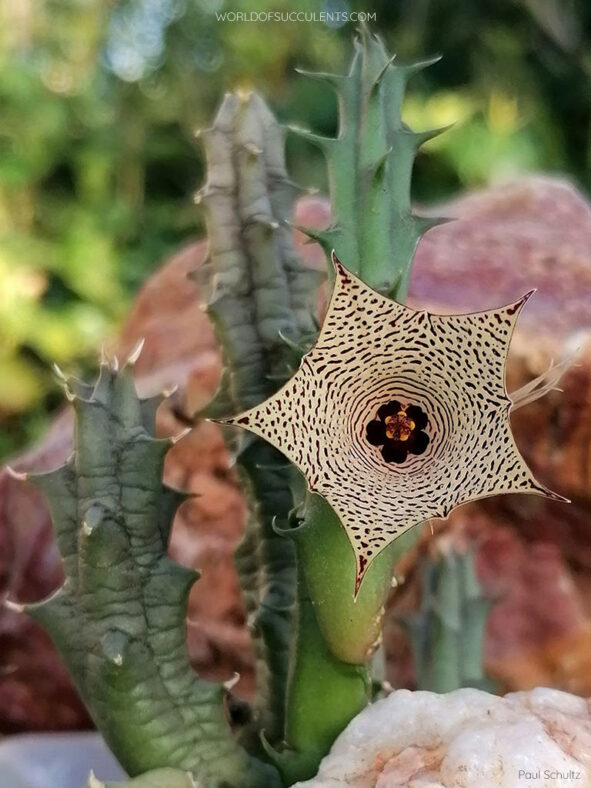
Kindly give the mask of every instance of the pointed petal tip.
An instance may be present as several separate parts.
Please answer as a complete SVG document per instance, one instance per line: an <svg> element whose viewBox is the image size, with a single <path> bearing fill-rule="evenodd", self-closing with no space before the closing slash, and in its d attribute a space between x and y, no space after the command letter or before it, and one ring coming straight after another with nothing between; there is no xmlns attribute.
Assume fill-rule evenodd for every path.
<svg viewBox="0 0 591 788"><path fill-rule="evenodd" d="M13 468L9 465L5 465L5 469L8 475L15 480L20 481L27 481L29 477L27 473L18 471Z"/></svg>
<svg viewBox="0 0 591 788"><path fill-rule="evenodd" d="M332 264L336 274L341 280L349 282L349 273L346 267L341 261L336 254L336 252L333 247L330 255Z"/></svg>
<svg viewBox="0 0 591 788"><path fill-rule="evenodd" d="M221 425L235 425L235 418L231 417L226 418L212 417L208 417L204 421Z"/></svg>
<svg viewBox="0 0 591 788"><path fill-rule="evenodd" d="M569 499L551 490L544 488L544 494L550 499L561 503L570 504L573 502Z"/></svg>
<svg viewBox="0 0 591 788"><path fill-rule="evenodd" d="M370 562L364 554L356 554L356 572L354 592L353 598L356 603L360 588L362 583Z"/></svg>

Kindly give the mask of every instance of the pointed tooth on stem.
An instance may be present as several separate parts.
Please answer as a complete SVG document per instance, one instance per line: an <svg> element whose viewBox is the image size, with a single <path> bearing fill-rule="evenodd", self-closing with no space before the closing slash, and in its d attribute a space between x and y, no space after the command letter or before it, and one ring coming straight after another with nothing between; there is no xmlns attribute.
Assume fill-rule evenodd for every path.
<svg viewBox="0 0 591 788"><path fill-rule="evenodd" d="M52 368L55 374L62 382L66 383L67 381L67 377L61 368L58 364L54 362L52 365Z"/></svg>
<svg viewBox="0 0 591 788"><path fill-rule="evenodd" d="M24 613L26 609L25 605L14 602L9 599L4 599L3 605L6 609L14 613L20 613L18 614Z"/></svg>
<svg viewBox="0 0 591 788"><path fill-rule="evenodd" d="M240 681L241 676L239 672L236 671L232 677L223 683L223 685L227 691L231 691L236 684Z"/></svg>
<svg viewBox="0 0 591 788"><path fill-rule="evenodd" d="M145 337L141 337L130 354L125 364L129 366L134 366L141 354L143 350L145 343Z"/></svg>
<svg viewBox="0 0 591 788"><path fill-rule="evenodd" d="M187 427L175 436L171 437L170 440L171 444L174 445L179 442L184 438L192 431L193 427Z"/></svg>
<svg viewBox="0 0 591 788"><path fill-rule="evenodd" d="M6 464L5 469L10 477L18 481L25 481L29 478L27 473L18 471Z"/></svg>
<svg viewBox="0 0 591 788"><path fill-rule="evenodd" d="M88 788L105 788L104 783L97 779L93 771L91 771L89 775L88 784Z"/></svg>

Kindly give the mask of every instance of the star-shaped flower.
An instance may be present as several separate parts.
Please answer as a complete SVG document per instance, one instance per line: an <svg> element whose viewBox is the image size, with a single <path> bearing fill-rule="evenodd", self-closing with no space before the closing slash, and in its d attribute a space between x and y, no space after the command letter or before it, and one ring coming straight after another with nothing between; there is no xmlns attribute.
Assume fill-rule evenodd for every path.
<svg viewBox="0 0 591 788"><path fill-rule="evenodd" d="M512 435L509 418L512 403L505 386L505 365L511 336L520 311L532 293L499 310L460 315L437 315L409 308L380 295L350 273L333 254L336 280L328 309L317 343L303 358L298 372L275 394L258 406L222 423L240 426L268 440L303 472L310 490L323 496L338 515L352 544L358 566L355 594L370 563L391 541L413 526L428 519L446 517L453 508L465 502L502 493L535 493L566 501L537 482L518 451Z"/></svg>

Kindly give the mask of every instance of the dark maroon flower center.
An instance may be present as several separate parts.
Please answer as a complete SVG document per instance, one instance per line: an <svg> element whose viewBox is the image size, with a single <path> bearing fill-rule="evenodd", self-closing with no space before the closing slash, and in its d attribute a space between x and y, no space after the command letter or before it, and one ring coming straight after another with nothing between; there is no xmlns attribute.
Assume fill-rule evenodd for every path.
<svg viewBox="0 0 591 788"><path fill-rule="evenodd" d="M403 463L409 454L420 455L425 451L429 443L429 436L424 431L428 423L428 418L424 411L418 406L410 404L404 404L393 399L380 407L377 412L377 418L369 422L366 429L366 436L369 443L374 446L381 446L381 454L386 462Z"/></svg>

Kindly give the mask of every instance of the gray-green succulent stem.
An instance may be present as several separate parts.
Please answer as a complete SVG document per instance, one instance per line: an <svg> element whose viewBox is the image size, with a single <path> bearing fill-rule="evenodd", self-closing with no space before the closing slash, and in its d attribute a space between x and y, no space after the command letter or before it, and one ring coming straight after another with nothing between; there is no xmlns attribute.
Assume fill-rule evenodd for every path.
<svg viewBox="0 0 591 788"><path fill-rule="evenodd" d="M377 291L401 301L406 297L415 248L423 232L445 221L437 218L426 218L413 214L411 204L411 176L415 157L420 145L445 130L440 128L416 133L409 129L402 121L402 105L408 79L439 59L400 66L389 56L380 40L362 26L349 74L345 75L333 74L306 74L328 83L337 94L339 105L339 133L335 139L322 137L299 129L292 129L320 148L325 156L328 170L333 221L330 227L324 230L301 228L324 247L328 259L333 248L345 266Z"/></svg>
<svg viewBox="0 0 591 788"><path fill-rule="evenodd" d="M276 770L248 755L234 739L224 707L225 688L199 679L192 669L186 645L186 602L198 574L173 562L166 554L176 507L187 497L161 484L164 459L172 440L155 438L155 410L162 398L140 400L135 391L131 364L119 371L104 363L94 387L69 378L64 385L75 412L75 449L65 465L51 472L28 477L47 496L65 572L65 584L46 601L25 608L48 631L65 662L100 732L131 777L152 769L169 767L194 773L204 788L264 788L280 784Z"/></svg>
<svg viewBox="0 0 591 788"><path fill-rule="evenodd" d="M484 594L476 576L473 553L446 552L435 559L426 561L423 568L422 601L420 611L403 621L410 634L418 688L443 693L467 686L490 690L493 684L485 675L483 664L483 649L485 626L493 603Z"/></svg>
<svg viewBox="0 0 591 788"><path fill-rule="evenodd" d="M210 251L205 273L209 283L208 309L223 350L224 374L217 398L208 410L210 415L227 415L244 410L263 401L287 379L299 362L298 344L309 342L316 332L314 312L318 275L301 264L293 246L291 229L285 222L291 218L296 190L287 177L284 158L284 132L260 97L254 93L226 94L211 128L201 133L207 160L207 182L198 197L205 207ZM273 520L285 521L293 505L288 462L262 439L244 437L236 451L236 463L249 500L249 516L243 540L236 553L236 564L241 581L256 657L257 694L255 704L255 726L264 730L269 742L281 741L284 733L285 699L296 588L295 555L292 543L274 532Z"/></svg>

